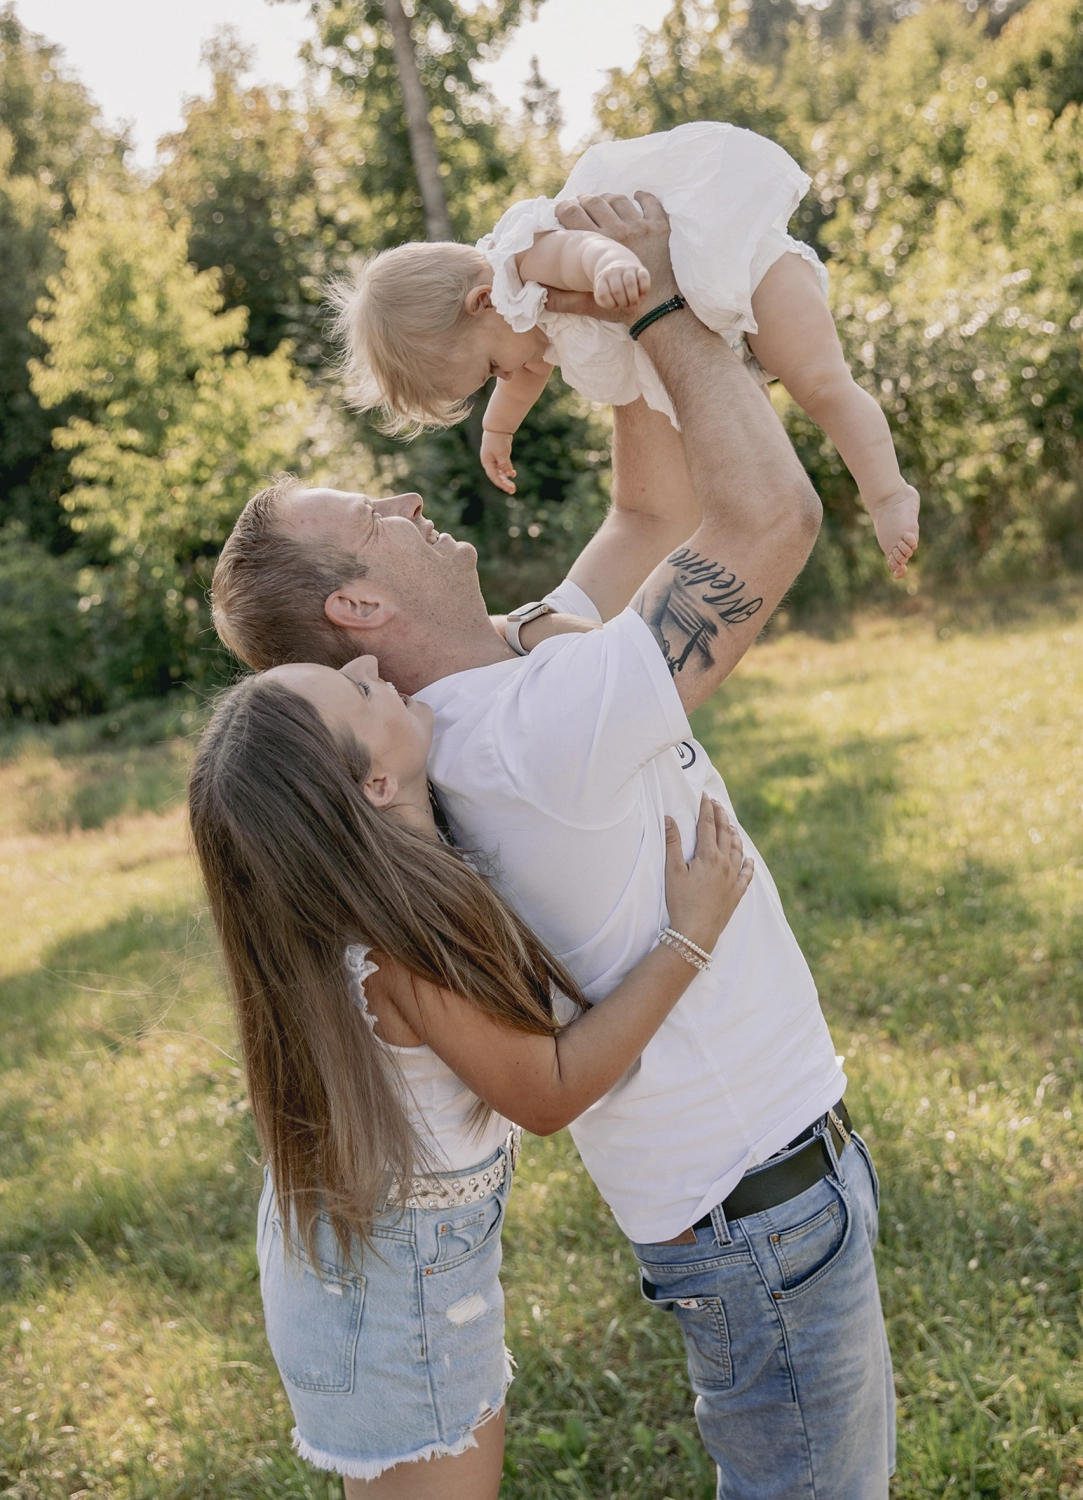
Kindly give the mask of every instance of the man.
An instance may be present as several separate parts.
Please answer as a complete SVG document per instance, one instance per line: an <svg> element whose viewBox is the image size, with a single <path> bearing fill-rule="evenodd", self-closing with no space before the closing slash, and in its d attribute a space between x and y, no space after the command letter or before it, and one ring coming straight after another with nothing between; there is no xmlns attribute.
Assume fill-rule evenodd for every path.
<svg viewBox="0 0 1083 1500"><path fill-rule="evenodd" d="M668 926L663 893L663 814L676 818L689 851L701 792L730 800L686 720L735 666L803 564L818 530L819 504L776 418L732 352L681 304L668 258L668 225L657 201L642 194L643 212L623 198L564 206L566 226L596 228L633 247L652 274L651 308L673 303L640 334L674 401L683 436L640 404L615 412L614 509L551 602L606 626L533 644L547 620L522 627L530 656L516 656L486 617L472 547L433 532L415 495L384 500L278 486L251 501L222 555L215 583L216 618L225 641L254 667L310 658L335 666L374 652L385 677L433 706L437 733L430 770L458 841L489 856L495 882L576 975L589 997L610 990ZM873 1266L878 1191L870 1162L841 1101L845 1083L806 967L761 857L756 874L711 960L621 1084L577 1121L572 1131L584 1162L637 1253L646 1297L676 1314L685 1338L701 1436L719 1467L719 1494L744 1500L882 1500L894 1458L891 1372Z"/></svg>

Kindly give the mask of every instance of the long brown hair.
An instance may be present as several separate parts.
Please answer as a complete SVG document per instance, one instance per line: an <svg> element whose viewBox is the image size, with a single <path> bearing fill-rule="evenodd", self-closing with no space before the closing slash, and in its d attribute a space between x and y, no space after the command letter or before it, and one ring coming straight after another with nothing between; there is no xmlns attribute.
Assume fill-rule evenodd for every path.
<svg viewBox="0 0 1083 1500"><path fill-rule="evenodd" d="M555 1034L551 997L554 986L584 1004L576 983L456 850L430 840L372 806L363 791L372 763L365 748L334 737L312 704L276 681L253 675L225 692L196 753L188 786L192 833L231 984L256 1129L272 1174L283 1221L312 1254L318 1213L327 1212L345 1252L354 1233L365 1239L375 1212L430 1164L406 1116L389 1062L356 1005L345 958L347 944L363 943L421 979L451 989L516 1031Z"/></svg>

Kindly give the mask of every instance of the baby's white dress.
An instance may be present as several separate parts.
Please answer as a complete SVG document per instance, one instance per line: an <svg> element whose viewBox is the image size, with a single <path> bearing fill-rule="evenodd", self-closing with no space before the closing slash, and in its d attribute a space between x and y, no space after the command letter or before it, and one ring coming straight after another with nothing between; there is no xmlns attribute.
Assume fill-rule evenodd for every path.
<svg viewBox="0 0 1083 1500"><path fill-rule="evenodd" d="M812 180L778 144L747 130L719 122L695 122L637 139L601 143L585 151L556 200L539 197L514 204L478 244L493 271L493 304L517 333L539 326L551 342L545 358L560 367L565 380L589 400L624 405L643 395L648 405L675 420L672 404L647 354L622 324L545 311L545 289L537 282L522 283L513 258L530 247L537 232L561 228L554 204L583 194L651 192L660 199L670 219L672 264L677 283L696 315L740 353L761 385L771 379L750 353L744 334L757 332L750 297L769 267L785 253L797 253L814 265L826 297L827 272L811 247L788 236L785 227Z"/></svg>

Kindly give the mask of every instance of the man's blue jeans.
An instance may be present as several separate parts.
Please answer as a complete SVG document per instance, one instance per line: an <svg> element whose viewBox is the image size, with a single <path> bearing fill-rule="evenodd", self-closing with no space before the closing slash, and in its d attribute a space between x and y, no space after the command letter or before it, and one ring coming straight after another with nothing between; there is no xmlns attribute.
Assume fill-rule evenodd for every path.
<svg viewBox="0 0 1083 1500"><path fill-rule="evenodd" d="M719 1208L712 1212L712 1227L697 1230L695 1245L634 1245L648 1299L676 1315L685 1340L699 1434L718 1467L718 1496L723 1500L886 1500L895 1454L893 1380L872 1255L877 1236L878 1184L866 1144L855 1134L839 1159L826 1137L835 1170L812 1188L776 1208L727 1223Z"/></svg>

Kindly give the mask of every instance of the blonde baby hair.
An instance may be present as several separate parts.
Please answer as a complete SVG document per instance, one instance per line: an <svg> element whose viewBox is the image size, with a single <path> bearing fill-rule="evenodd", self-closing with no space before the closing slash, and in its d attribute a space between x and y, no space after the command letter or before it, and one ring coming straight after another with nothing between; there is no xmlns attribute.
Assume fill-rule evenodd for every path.
<svg viewBox="0 0 1083 1500"><path fill-rule="evenodd" d="M462 419L470 408L468 399L446 397L440 389L440 374L470 324L464 301L473 286L485 283L492 275L485 257L472 246L450 242L410 243L382 252L352 268L351 274L330 287L329 298L336 312L332 333L342 352L341 366L349 404L358 411L381 408L380 430L390 434L415 433L425 426L450 426Z"/></svg>

